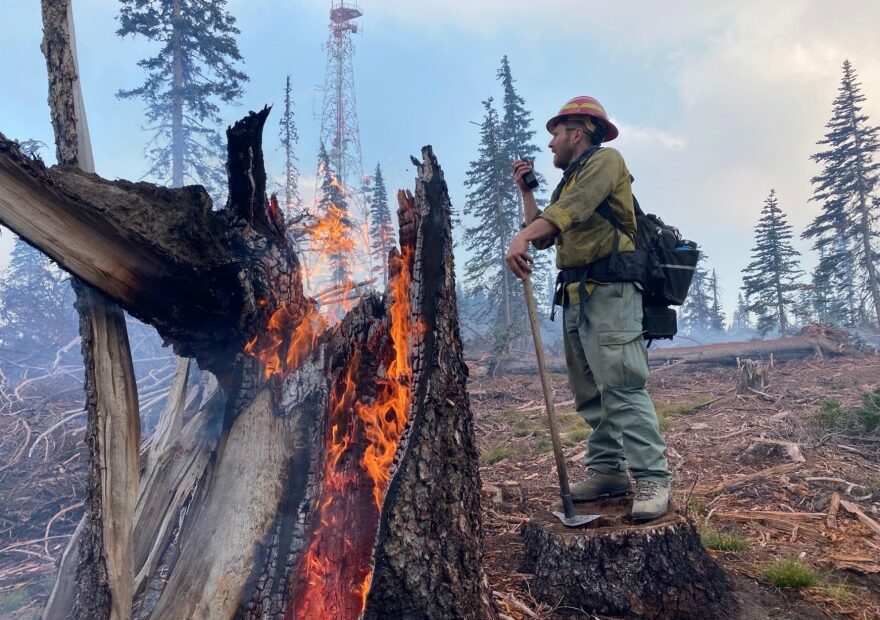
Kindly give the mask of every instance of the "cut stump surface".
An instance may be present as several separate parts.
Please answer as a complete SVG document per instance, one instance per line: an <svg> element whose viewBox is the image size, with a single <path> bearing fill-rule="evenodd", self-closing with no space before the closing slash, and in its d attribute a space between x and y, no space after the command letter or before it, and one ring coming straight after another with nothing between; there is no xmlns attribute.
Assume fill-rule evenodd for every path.
<svg viewBox="0 0 880 620"><path fill-rule="evenodd" d="M575 615L585 612L661 620L735 617L736 606L726 573L706 552L693 522L672 510L663 518L644 524L636 524L628 516L631 497L605 499L577 505L576 514L602 514L600 518L580 529L565 528L551 513L539 513L522 526L525 543L523 572L535 574L529 587L535 598L551 605L559 605L558 611Z"/></svg>

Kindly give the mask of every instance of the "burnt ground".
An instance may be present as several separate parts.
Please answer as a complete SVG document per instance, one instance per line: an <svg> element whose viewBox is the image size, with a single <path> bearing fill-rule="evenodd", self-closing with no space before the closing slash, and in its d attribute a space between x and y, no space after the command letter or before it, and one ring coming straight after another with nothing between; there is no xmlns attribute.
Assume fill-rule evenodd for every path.
<svg viewBox="0 0 880 620"><path fill-rule="evenodd" d="M855 414L865 395L880 387L880 356L801 360L778 364L771 370L769 387L747 396L736 395L736 367L675 366L653 370L649 385L669 447L669 462L674 474L674 509L694 519L703 533L725 533L746 549L737 552L709 551L732 576L743 619L880 618L880 530L873 533L865 523L880 521L880 432L867 430L873 418ZM571 611L534 600L529 592L529 574L519 572L523 546L518 532L522 522L558 506L558 487L538 376L479 377L482 367L471 368L470 392L481 459L486 539L486 571L501 612L512 618L571 618ZM584 475L583 454L588 434L585 424L575 413L564 375L554 374L553 379L563 441L572 481ZM776 559L798 559L816 572L815 585L801 589L773 587L763 573ZM867 517L864 524L843 505L853 507Z"/></svg>

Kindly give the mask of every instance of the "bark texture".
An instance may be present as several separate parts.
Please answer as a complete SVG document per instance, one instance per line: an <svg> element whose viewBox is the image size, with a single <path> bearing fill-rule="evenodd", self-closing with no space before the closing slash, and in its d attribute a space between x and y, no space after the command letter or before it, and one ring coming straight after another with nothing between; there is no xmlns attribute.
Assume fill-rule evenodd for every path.
<svg viewBox="0 0 880 620"><path fill-rule="evenodd" d="M620 528L620 524L607 524L597 529L573 530L564 527L547 515L524 524L525 555L522 570L536 575L530 582L530 591L538 600L565 608L573 616L580 617L585 613L663 620L703 620L735 617L737 609L726 574L703 548L694 524L682 517L666 519L660 524Z"/></svg>
<svg viewBox="0 0 880 620"><path fill-rule="evenodd" d="M169 190L148 183L110 182L72 167L45 168L42 163L23 156L15 144L0 134L0 221L54 259L59 265L104 292L134 316L155 326L180 356L196 358L200 366L226 380L232 374L234 357L257 328L265 325L269 315L282 304L305 309L296 256L284 239L281 215L266 208L264 203L266 178L262 160L261 131L269 110L265 109L229 129L230 203L223 211L213 211L210 199L201 185Z"/></svg>
<svg viewBox="0 0 880 620"><path fill-rule="evenodd" d="M87 483L86 514L74 540L88 540L88 546L81 545L76 572L77 587L72 613L75 618L108 617L115 620L129 618L132 599L132 576L131 534L138 482L139 417L136 385L123 312L114 301L74 278L74 284L84 362L90 472ZM44 32L41 48L46 59L49 82L49 103L58 163L93 172L94 166L78 72L71 0L41 1ZM70 575L74 569L62 567L62 574ZM65 554L67 562L72 562L76 555Z"/></svg>
<svg viewBox="0 0 880 620"><path fill-rule="evenodd" d="M414 347L414 383L409 434L383 508L383 521L376 554L376 574L367 607L366 618L459 618L478 619L495 617L482 570L482 526L480 516L480 480L466 382L468 373L463 357L457 313L448 188L431 147L423 148L414 198L399 193L401 233L401 246L415 243L415 270L413 276L413 309L426 326Z"/></svg>
<svg viewBox="0 0 880 620"><path fill-rule="evenodd" d="M437 159L426 147L414 197L404 193L400 215L403 255L394 262L413 276L406 290L368 296L336 327L319 335L304 359L275 373L243 351L245 343L273 343L279 322L282 350L292 342L292 332L315 306L303 297L298 261L284 234L284 221L274 202L266 199L260 135L269 110L262 110L229 129L230 199L224 210L212 213L201 188L166 190L145 184L113 183L69 169L46 170L6 141L0 151L0 218L76 275L85 276L159 330L180 352L191 352L220 376L220 387L192 406L200 410L184 425L178 417L186 381L176 382L160 431L140 460L142 478L135 506L132 545L133 618L356 618L365 610L369 618L494 618L482 569L479 475L457 321L448 193ZM384 495L374 497L374 484L364 478L361 455L373 428L362 416L363 408L379 402L394 358L391 307L399 294L408 298L409 347L404 353L411 367L408 413ZM92 512L79 537L83 562L76 589L63 583L51 617L68 616L71 590L87 593L77 617L107 618L111 602L97 534L103 512ZM23 219L23 202L31 199L65 222ZM337 588L320 608L310 603L314 580ZM324 578L315 580L309 554L316 549L338 559L321 566ZM338 494L327 477L328 463L355 482ZM341 429L355 430L340 452L328 449ZM344 504L340 519L326 527L324 508ZM118 252L125 270L95 268ZM362 591L351 597L351 579L362 579Z"/></svg>

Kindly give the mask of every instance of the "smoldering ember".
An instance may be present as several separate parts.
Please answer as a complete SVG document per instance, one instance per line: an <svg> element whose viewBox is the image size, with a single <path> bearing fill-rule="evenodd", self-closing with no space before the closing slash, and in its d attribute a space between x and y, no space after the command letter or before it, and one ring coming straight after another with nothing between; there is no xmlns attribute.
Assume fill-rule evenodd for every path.
<svg viewBox="0 0 880 620"><path fill-rule="evenodd" d="M443 8L330 1L321 9L319 61L292 59L292 76L279 54L315 28L308 2L229 3L226 0L119 0L99 7L71 0L43 0L9 10L36 29L0 40L0 56L24 67L0 94L0 619L740 619L880 618L880 132L875 37L838 33L880 16L873 6L856 15L828 15L818 24L754 1L711 12L641 3L642 12L552 0L546 8L454 2ZM633 57L658 53L681 93L654 97L656 76L627 77ZM314 65L325 75L309 120L303 85ZM557 42L553 56L517 54L535 35ZM810 114L780 114L771 97L794 97ZM579 14L607 23L608 33L572 29ZM740 278L735 310L725 313L731 264ZM47 84L49 117L30 123L31 110L41 106ZM134 62L113 46L141 42ZM139 105L134 127L110 138ZM710 134L725 135L725 149L712 153ZM732 88L762 102L761 117ZM258 84L267 75L277 82L276 98ZM389 158L364 171L364 153ZM673 110L682 100L689 111L679 127ZM584 58L601 70L584 82ZM737 111L705 102L730 97ZM756 74L771 76L772 86L755 87ZM41 101L22 104L37 83ZM489 66L478 56L497 43ZM356 64L356 48L376 66Z"/></svg>

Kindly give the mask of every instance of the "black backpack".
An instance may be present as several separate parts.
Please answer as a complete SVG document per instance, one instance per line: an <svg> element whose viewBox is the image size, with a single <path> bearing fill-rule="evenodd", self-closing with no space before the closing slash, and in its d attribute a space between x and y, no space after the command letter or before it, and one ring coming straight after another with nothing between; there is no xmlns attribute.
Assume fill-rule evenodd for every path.
<svg viewBox="0 0 880 620"><path fill-rule="evenodd" d="M671 306L683 305L688 293L700 254L695 242L683 239L678 229L665 223L657 215L644 213L635 197L633 197L637 228L635 243L636 252L609 257L607 267L614 270L609 276L617 280L637 281L642 286L643 312L643 328L647 340L670 339L677 333L677 313ZM596 211L608 220L615 228L615 236L624 234L622 224L611 211L606 200ZM615 254L618 243L615 239Z"/></svg>

